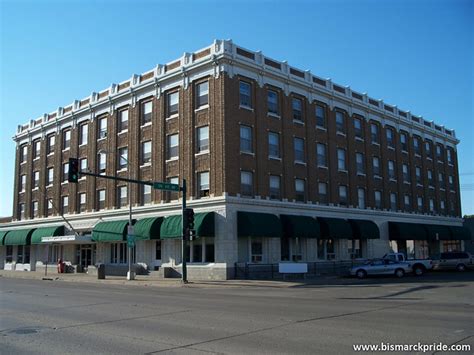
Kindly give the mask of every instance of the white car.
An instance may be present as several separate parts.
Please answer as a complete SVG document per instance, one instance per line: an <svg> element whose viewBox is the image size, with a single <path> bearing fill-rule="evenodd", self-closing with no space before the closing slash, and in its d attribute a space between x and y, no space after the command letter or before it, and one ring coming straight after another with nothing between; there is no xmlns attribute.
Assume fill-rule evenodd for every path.
<svg viewBox="0 0 474 355"><path fill-rule="evenodd" d="M361 279L373 275L393 275L397 277L403 277L405 274L413 272L410 263L393 261L394 260L380 259L370 260L362 265L356 266L351 268L350 271L351 276L355 276Z"/></svg>

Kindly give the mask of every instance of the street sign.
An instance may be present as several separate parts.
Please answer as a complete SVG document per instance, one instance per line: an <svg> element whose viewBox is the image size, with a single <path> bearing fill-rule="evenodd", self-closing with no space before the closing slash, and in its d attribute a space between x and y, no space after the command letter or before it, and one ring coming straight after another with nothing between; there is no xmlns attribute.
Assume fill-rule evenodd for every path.
<svg viewBox="0 0 474 355"><path fill-rule="evenodd" d="M132 248L135 247L135 235L128 235L127 238L127 244L128 248Z"/></svg>
<svg viewBox="0 0 474 355"><path fill-rule="evenodd" d="M153 184L153 188L155 189L173 191L180 191L180 188L178 184L175 184L163 182L154 182Z"/></svg>

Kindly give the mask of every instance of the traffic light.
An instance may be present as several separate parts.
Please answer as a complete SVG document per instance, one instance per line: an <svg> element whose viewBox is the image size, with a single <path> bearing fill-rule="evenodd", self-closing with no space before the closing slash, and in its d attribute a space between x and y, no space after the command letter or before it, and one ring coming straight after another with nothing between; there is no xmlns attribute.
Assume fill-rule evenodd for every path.
<svg viewBox="0 0 474 355"><path fill-rule="evenodd" d="M192 229L189 229L189 240L191 241L195 239L196 239L196 230Z"/></svg>
<svg viewBox="0 0 474 355"><path fill-rule="evenodd" d="M79 175L79 162L77 158L69 158L68 177L68 182L75 183L79 182L78 181Z"/></svg>
<svg viewBox="0 0 474 355"><path fill-rule="evenodd" d="M183 227L185 230L188 229L193 229L194 227L194 213L193 209L189 208L185 208L183 212Z"/></svg>

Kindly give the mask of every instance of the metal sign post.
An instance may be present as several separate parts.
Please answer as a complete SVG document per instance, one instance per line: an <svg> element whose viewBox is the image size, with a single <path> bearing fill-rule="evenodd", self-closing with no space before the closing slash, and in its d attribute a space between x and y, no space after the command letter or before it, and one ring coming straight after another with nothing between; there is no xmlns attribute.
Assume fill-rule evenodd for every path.
<svg viewBox="0 0 474 355"><path fill-rule="evenodd" d="M187 275L186 254L186 232L184 227L185 223L184 219L185 215L186 203L186 179L183 179L182 183L182 187L181 189L183 194L182 197L182 283L185 284L188 282L187 279Z"/></svg>

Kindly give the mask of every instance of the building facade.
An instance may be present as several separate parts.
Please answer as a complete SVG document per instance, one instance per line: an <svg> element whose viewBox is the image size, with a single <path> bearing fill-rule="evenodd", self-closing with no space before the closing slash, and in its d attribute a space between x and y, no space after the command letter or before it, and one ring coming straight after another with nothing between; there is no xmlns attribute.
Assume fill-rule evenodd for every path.
<svg viewBox="0 0 474 355"><path fill-rule="evenodd" d="M133 255L134 266L145 272L157 269L165 276L179 274L181 262L179 231L172 228L181 207L180 194L135 184L129 188L122 182L83 175L77 184L68 183L68 158L79 158L81 170L125 178L176 183L187 180L189 205L198 215L198 238L189 243L190 278L232 278L237 263L277 263L281 261L303 261L312 262L381 256L392 249L423 257L444 249L463 249L463 240L457 156L457 141L454 131L353 90L236 45L231 41L216 41L210 46L180 58L85 98L19 127L14 139L17 144L15 172L13 221L0 227L2 265L6 269L37 270L58 259L67 260L76 271L91 270L96 263L105 263L110 273L126 271L127 257L125 240L129 198L132 204L134 222L140 234Z"/></svg>

